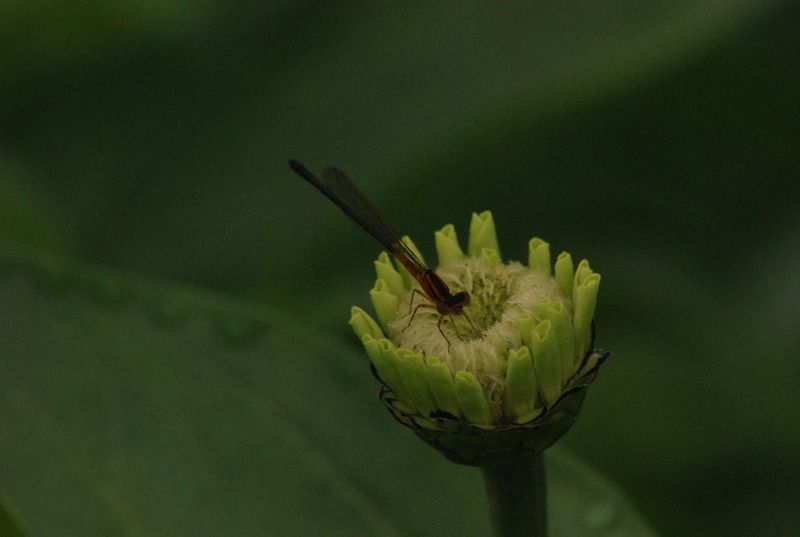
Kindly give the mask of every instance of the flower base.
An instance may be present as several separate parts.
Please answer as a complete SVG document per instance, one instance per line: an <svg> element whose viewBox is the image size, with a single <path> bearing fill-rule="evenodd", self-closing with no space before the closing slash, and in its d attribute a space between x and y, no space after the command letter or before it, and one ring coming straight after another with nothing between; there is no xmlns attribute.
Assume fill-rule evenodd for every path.
<svg viewBox="0 0 800 537"><path fill-rule="evenodd" d="M403 403L384 382L380 392L380 398L398 422L412 429L425 442L438 450L451 461L469 466L482 466L504 464L524 454L541 453L566 433L578 417L588 387L594 380L600 367L610 355L608 351L592 350L585 358L581 367L572 379L559 399L550 407L522 423L501 424L493 426L479 426L457 418L444 412L434 412L429 416L421 416ZM381 381L374 368L373 373Z"/></svg>

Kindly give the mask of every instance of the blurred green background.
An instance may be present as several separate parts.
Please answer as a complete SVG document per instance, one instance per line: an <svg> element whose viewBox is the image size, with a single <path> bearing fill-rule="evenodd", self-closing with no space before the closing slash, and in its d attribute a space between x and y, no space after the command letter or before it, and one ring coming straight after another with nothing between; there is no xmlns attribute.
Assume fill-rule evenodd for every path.
<svg viewBox="0 0 800 537"><path fill-rule="evenodd" d="M360 354L346 324L351 303L367 306L376 246L330 204L289 172L285 160L298 157L316 170L329 163L346 169L398 232L407 233L432 258L434 230L453 222L464 238L471 211L492 209L505 258L525 259L527 239L535 234L591 263L604 277L597 317L600 345L615 352L588 396L582 418L562 443L615 480L663 535L798 535L800 524L800 419L800 286L800 31L800 3L772 1L577 2L506 4L357 3L275 2L22 2L0 2L0 240L163 282L176 282L266 304L333 334Z"/></svg>

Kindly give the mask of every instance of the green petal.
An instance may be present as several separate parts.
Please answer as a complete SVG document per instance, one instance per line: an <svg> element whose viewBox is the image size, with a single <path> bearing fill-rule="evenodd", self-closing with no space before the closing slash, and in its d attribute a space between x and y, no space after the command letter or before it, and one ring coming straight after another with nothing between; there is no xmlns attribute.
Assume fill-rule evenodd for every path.
<svg viewBox="0 0 800 537"><path fill-rule="evenodd" d="M550 275L552 274L550 247L549 243L537 237L533 237L529 242L529 249L528 266L532 269L537 269L542 270L545 274Z"/></svg>
<svg viewBox="0 0 800 537"><path fill-rule="evenodd" d="M349 323L360 340L365 335L370 335L375 338L380 338L384 337L384 333L376 321L367 313L362 309L354 305L351 309L351 316Z"/></svg>
<svg viewBox="0 0 800 537"><path fill-rule="evenodd" d="M535 311L539 318L550 321L558 344L559 354L559 361L561 364L561 378L564 383L574 372L575 366L574 353L574 344L575 336L570 315L567 309L561 301L547 301L536 306Z"/></svg>
<svg viewBox="0 0 800 537"><path fill-rule="evenodd" d="M564 297L568 299L572 299L572 295L574 272L574 267L571 255L567 252L561 252L558 257L555 264L555 278Z"/></svg>
<svg viewBox="0 0 800 537"><path fill-rule="evenodd" d="M377 369L382 361L381 352L377 339L366 333L361 339L367 353L368 357L372 363Z"/></svg>
<svg viewBox="0 0 800 537"><path fill-rule="evenodd" d="M489 266L494 267L501 265L502 261L500 257L498 252L492 249L485 248L480 251L479 258L483 261Z"/></svg>
<svg viewBox="0 0 800 537"><path fill-rule="evenodd" d="M389 365L381 347L381 341L389 341L384 339L376 339L369 335L362 336L362 343L371 362L377 371L379 376L385 383L390 384L390 379L393 375ZM396 383L396 378L391 379Z"/></svg>
<svg viewBox="0 0 800 537"><path fill-rule="evenodd" d="M536 378L529 348L524 346L518 349L509 351L506 384L506 391L508 408L515 418L528 414L535 408L536 396Z"/></svg>
<svg viewBox="0 0 800 537"><path fill-rule="evenodd" d="M371 339L366 335L362 340L367 353L376 369L382 381L401 399L407 400L408 397L402 384L396 357L394 345L387 338Z"/></svg>
<svg viewBox="0 0 800 537"><path fill-rule="evenodd" d="M589 265L588 260L582 259L576 268L573 282L573 288L584 282L586 278L593 273Z"/></svg>
<svg viewBox="0 0 800 537"><path fill-rule="evenodd" d="M515 327L520 334L522 341L526 346L530 347L532 331L538 322L529 314L525 314L514 320Z"/></svg>
<svg viewBox="0 0 800 537"><path fill-rule="evenodd" d="M390 256L385 252L381 252L374 264L376 272L377 278L383 279L386 283L390 292L399 298L403 297L406 291L402 276L394 267Z"/></svg>
<svg viewBox="0 0 800 537"><path fill-rule="evenodd" d="M457 417L461 417L461 409L457 400L452 376L449 367L437 358L432 356L427 358L426 367L430 390L437 408L447 412Z"/></svg>
<svg viewBox="0 0 800 537"><path fill-rule="evenodd" d="M398 297L390 292L388 286L384 280L380 278L376 280L374 287L370 291L370 297L379 320L384 329L388 331L389 323L396 317L399 301Z"/></svg>
<svg viewBox="0 0 800 537"><path fill-rule="evenodd" d="M444 226L441 230L435 232L435 241L439 265L443 266L453 262L463 260L464 254L458 242L456 231L452 223Z"/></svg>
<svg viewBox="0 0 800 537"><path fill-rule="evenodd" d="M491 211L485 211L479 214L473 213L471 218L468 251L470 256L478 257L483 249L487 249L494 250L500 257L500 251L497 239L495 225Z"/></svg>
<svg viewBox="0 0 800 537"><path fill-rule="evenodd" d="M380 361L381 359L384 369L384 374L379 370L382 379L398 398L404 401L407 405L411 405L411 397L402 381L403 375L400 360L397 354L397 350L390 340L383 338L378 340L378 343L381 354Z"/></svg>
<svg viewBox="0 0 800 537"><path fill-rule="evenodd" d="M400 273L403 279L406 289L410 289L415 285L416 281L412 275L400 263L395 260L398 272ZM424 263L424 258L409 236L403 236L401 240L411 252L413 252L418 259Z"/></svg>
<svg viewBox="0 0 800 537"><path fill-rule="evenodd" d="M423 416L427 417L436 408L429 388L427 375L425 370L425 366L422 354L414 352L408 349L401 348L397 350L396 355L399 359L399 369L401 376L401 380L410 399L409 401L419 412Z"/></svg>
<svg viewBox="0 0 800 537"><path fill-rule="evenodd" d="M462 409L464 417L471 422L478 425L491 425L493 421L488 403L478 381L472 373L464 371L458 371L455 376L455 388L456 396Z"/></svg>
<svg viewBox="0 0 800 537"><path fill-rule="evenodd" d="M584 281L575 289L574 309L575 307L574 322L576 361L581 359L588 349L591 337L591 324L596 306L597 298L601 276L595 272L585 277Z"/></svg>
<svg viewBox="0 0 800 537"><path fill-rule="evenodd" d="M546 406L552 405L562 393L561 368L559 357L558 344L550 321L544 320L535 327L531 335L531 348L535 373L540 395Z"/></svg>

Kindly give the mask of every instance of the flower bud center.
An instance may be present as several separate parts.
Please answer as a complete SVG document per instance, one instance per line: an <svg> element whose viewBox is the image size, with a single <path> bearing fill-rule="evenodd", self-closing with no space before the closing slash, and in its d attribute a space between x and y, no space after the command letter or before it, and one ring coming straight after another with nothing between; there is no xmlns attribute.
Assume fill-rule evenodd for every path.
<svg viewBox="0 0 800 537"><path fill-rule="evenodd" d="M452 293L466 291L471 297L470 304L459 314L441 316L435 308L423 307L417 309L411 322L411 315L420 304L430 304L416 293L408 292L399 301L398 314L390 326L393 341L397 346L412 349L425 355L438 357L449 366L452 372L468 371L474 374L490 398L500 397L505 386L507 356L510 349L521 347L522 341L514 321L524 315L532 315L537 304L546 300L560 299L564 300L554 279L540 270L528 268L517 262L492 266L479 258L470 257L441 267L436 272L449 286Z"/></svg>

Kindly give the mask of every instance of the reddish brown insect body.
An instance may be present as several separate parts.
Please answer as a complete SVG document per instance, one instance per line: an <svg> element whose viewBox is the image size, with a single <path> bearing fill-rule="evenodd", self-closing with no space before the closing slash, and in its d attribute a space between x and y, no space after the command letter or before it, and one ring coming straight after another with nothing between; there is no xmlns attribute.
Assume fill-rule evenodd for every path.
<svg viewBox="0 0 800 537"><path fill-rule="evenodd" d="M333 202L347 215L378 241L409 273L419 283L421 290L413 289L409 305L410 319L407 328L420 308L436 309L440 316L436 326L450 347L450 341L442 330L441 324L445 316L462 315L472 324L472 322L463 310L470 302L470 296L465 290L453 294L443 280L431 269L424 264L387 226L369 202L341 170L329 167L323 171L323 181L317 177L298 161L289 160L290 168L315 187ZM414 298L418 293L429 302L417 305L412 311Z"/></svg>

